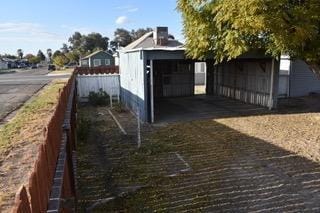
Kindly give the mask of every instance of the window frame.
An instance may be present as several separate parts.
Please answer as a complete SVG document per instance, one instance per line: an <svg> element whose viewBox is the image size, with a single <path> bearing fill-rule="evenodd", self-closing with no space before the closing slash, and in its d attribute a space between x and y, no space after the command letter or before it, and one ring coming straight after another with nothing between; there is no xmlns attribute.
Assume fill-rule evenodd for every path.
<svg viewBox="0 0 320 213"><path fill-rule="evenodd" d="M87 59L83 59L81 63L83 65L87 66L89 64Z"/></svg>
<svg viewBox="0 0 320 213"><path fill-rule="evenodd" d="M94 67L98 67L101 66L101 59L93 59L93 65ZM97 64L96 61L97 62L99 62L98 66Z"/></svg>

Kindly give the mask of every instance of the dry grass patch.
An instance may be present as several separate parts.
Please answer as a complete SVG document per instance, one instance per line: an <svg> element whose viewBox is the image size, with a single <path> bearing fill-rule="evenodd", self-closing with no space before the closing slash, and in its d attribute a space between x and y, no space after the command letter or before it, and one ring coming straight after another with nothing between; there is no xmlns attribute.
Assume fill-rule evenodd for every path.
<svg viewBox="0 0 320 213"><path fill-rule="evenodd" d="M40 135L43 130L44 126L51 116L58 99L59 90L62 89L66 82L66 80L57 80L44 89L38 96L34 98L21 109L17 114L11 121L0 128L0 156L11 147L15 144L20 142L25 141L33 142L38 140Z"/></svg>
<svg viewBox="0 0 320 213"><path fill-rule="evenodd" d="M19 110L14 118L0 128L0 212L8 212L12 205L16 191L17 191L19 186L28 182L28 178L37 156L38 144L42 141L44 128L50 119L57 103L58 102L59 92L66 84L67 80L57 80L54 81L42 90Z"/></svg>
<svg viewBox="0 0 320 213"><path fill-rule="evenodd" d="M74 68L69 68L67 69L62 69L50 72L49 74L72 74L74 72Z"/></svg>

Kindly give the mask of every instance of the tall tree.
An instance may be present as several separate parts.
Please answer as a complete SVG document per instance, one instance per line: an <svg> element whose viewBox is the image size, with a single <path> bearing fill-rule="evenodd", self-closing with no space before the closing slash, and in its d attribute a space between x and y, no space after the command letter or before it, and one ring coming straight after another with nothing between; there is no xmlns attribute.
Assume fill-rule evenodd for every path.
<svg viewBox="0 0 320 213"><path fill-rule="evenodd" d="M131 33L132 41L136 40L143 36L145 34L149 32L153 31L153 29L149 27L145 28L147 29L141 28L140 28L136 30L132 30Z"/></svg>
<svg viewBox="0 0 320 213"><path fill-rule="evenodd" d="M189 56L193 58L206 58L211 55L219 62L226 59L232 59L252 49L263 49L267 53L277 56L283 53L288 54L294 58L300 58L304 60L308 63L319 73L320 57L320 0L314 0L239 0L235 2L234 0L178 0L178 9L182 12L187 51Z"/></svg>
<svg viewBox="0 0 320 213"><path fill-rule="evenodd" d="M18 57L21 59L23 58L23 53L22 49L18 49L17 52Z"/></svg>
<svg viewBox="0 0 320 213"><path fill-rule="evenodd" d="M67 44L65 43L63 43L63 45L61 49L60 49L62 53L66 54L67 53L69 52L69 48Z"/></svg>
<svg viewBox="0 0 320 213"><path fill-rule="evenodd" d="M41 50L39 50L37 54L37 57L42 61L44 61L46 57L45 56Z"/></svg>
<svg viewBox="0 0 320 213"><path fill-rule="evenodd" d="M108 43L109 39L108 37L104 37L99 33L91 33L84 37L84 43L82 44L82 48L84 48L84 50L88 52L92 52L99 49L102 50L107 50L108 48Z"/></svg>
<svg viewBox="0 0 320 213"><path fill-rule="evenodd" d="M52 57L52 49L48 48L47 51L47 53L49 61L51 61Z"/></svg>
<svg viewBox="0 0 320 213"><path fill-rule="evenodd" d="M78 63L78 62L80 58L80 54L76 51L71 51L65 54L65 55L69 60L71 62Z"/></svg>
<svg viewBox="0 0 320 213"><path fill-rule="evenodd" d="M118 28L114 33L114 39L112 44L115 45L115 44L120 46L124 47L131 43L132 41L132 33L131 33L127 30L122 28Z"/></svg>
<svg viewBox="0 0 320 213"><path fill-rule="evenodd" d="M62 67L69 62L69 59L63 54L59 54L61 55L58 55L54 57L53 58L53 63L57 66L61 68Z"/></svg>
<svg viewBox="0 0 320 213"><path fill-rule="evenodd" d="M76 51L82 54L83 55L87 54L99 49L103 50L107 50L108 46L109 38L103 36L99 33L94 33L94 32L87 35L83 35L78 32L75 32L69 39L70 44L71 44L70 48L72 51Z"/></svg>
<svg viewBox="0 0 320 213"><path fill-rule="evenodd" d="M73 50L75 49L79 49L81 46L82 41L82 37L83 37L81 33L77 32L76 32L68 39L70 40L68 40L71 45L71 49Z"/></svg>
<svg viewBox="0 0 320 213"><path fill-rule="evenodd" d="M36 56L31 56L33 57L28 58L28 62L32 64L37 64L41 62L41 61L40 57Z"/></svg>
<svg viewBox="0 0 320 213"><path fill-rule="evenodd" d="M131 43L132 42L138 39L146 33L152 31L153 29L149 27L145 28L140 28L136 30L131 30L131 32L125 29L121 28L116 29L116 30L114 33L114 37L113 41L110 42L110 47L114 50L115 48L116 50L118 46L124 47Z"/></svg>
<svg viewBox="0 0 320 213"><path fill-rule="evenodd" d="M64 55L63 54L60 50L56 50L53 54L52 58L54 58L60 55Z"/></svg>

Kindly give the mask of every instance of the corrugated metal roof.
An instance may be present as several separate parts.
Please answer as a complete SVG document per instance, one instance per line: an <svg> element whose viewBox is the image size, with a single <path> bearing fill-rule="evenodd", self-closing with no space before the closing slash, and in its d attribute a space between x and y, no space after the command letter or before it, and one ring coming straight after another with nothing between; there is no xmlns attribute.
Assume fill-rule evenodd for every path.
<svg viewBox="0 0 320 213"><path fill-rule="evenodd" d="M176 40L173 40L169 39L167 44L164 46L160 45L156 45L153 38L153 32L149 32L147 33L135 41L126 46L123 50L123 52L127 52L131 50L138 49L150 50L153 49L163 50L167 50L171 49L172 50L177 48L181 48L183 45L182 43Z"/></svg>

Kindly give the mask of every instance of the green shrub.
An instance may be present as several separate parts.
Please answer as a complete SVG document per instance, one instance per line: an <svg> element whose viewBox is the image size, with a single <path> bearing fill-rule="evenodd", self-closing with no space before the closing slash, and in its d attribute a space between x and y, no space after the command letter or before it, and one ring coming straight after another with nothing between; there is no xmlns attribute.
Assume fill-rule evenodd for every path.
<svg viewBox="0 0 320 213"><path fill-rule="evenodd" d="M91 125L90 120L88 118L84 118L79 116L79 118L77 120L77 135L79 140L84 141L87 139L90 129Z"/></svg>
<svg viewBox="0 0 320 213"><path fill-rule="evenodd" d="M89 103L93 105L94 106L105 106L109 104L109 95L104 91L100 88L98 92L90 92L89 95L88 100L89 98Z"/></svg>
<svg viewBox="0 0 320 213"><path fill-rule="evenodd" d="M123 113L127 112L127 109L124 107L126 106L124 106L120 103L115 103L113 106L114 110L119 113Z"/></svg>

